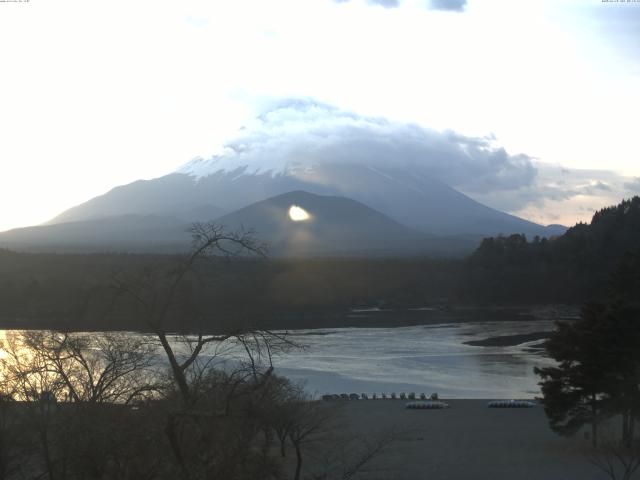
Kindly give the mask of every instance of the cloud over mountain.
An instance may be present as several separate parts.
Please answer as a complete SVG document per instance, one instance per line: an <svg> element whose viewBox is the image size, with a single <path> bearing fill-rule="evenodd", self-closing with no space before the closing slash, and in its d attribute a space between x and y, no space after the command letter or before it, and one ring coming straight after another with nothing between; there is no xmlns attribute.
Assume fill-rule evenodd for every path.
<svg viewBox="0 0 640 480"><path fill-rule="evenodd" d="M511 155L504 149L494 145L495 141L491 136L481 138L464 136L451 131L438 131L413 124L394 122L383 118L364 116L308 99L291 99L275 103L226 144L222 153L211 159L194 159L180 170L199 175L199 167L206 165L206 172L217 169L231 171L250 165L254 169L276 173L291 169L303 168L310 165L332 163L353 163L376 167L393 167L419 166L432 177L467 192L508 191L522 188L532 184L536 176L536 169L530 157L524 154Z"/></svg>
<svg viewBox="0 0 640 480"><path fill-rule="evenodd" d="M467 3L467 0L430 0L430 8L434 10L462 11L463 11Z"/></svg>
<svg viewBox="0 0 640 480"><path fill-rule="evenodd" d="M432 10L439 10L463 12L468 0L427 0L428 7ZM370 5L377 5L386 8L398 8L400 5L400 0L366 0L366 3ZM332 0L337 3L346 3L350 0Z"/></svg>
<svg viewBox="0 0 640 480"><path fill-rule="evenodd" d="M636 177L631 180L625 183L624 185L627 190L636 194L640 194L640 177Z"/></svg>
<svg viewBox="0 0 640 480"><path fill-rule="evenodd" d="M373 5L377 5L381 6L385 8L396 8L400 6L399 0L368 0L368 3Z"/></svg>
<svg viewBox="0 0 640 480"><path fill-rule="evenodd" d="M373 5L381 6L385 8L396 8L400 6L400 0L366 0L366 4ZM349 2L349 0L332 0L336 3L345 3Z"/></svg>
<svg viewBox="0 0 640 480"><path fill-rule="evenodd" d="M515 214L544 224L555 223L572 224L572 218L583 216L585 212L590 215L604 205L614 204L640 193L640 178L626 176L610 170L580 169L572 169L556 165L534 162L538 174L531 184L516 190L497 192L490 191L477 193L473 198L495 208Z"/></svg>
<svg viewBox="0 0 640 480"><path fill-rule="evenodd" d="M449 130L439 131L415 124L396 122L384 118L361 115L313 100L297 98L276 101L263 108L258 116L225 145L221 153L209 159L197 158L182 167L180 172L203 176L217 170L230 172L246 168L250 172L269 172L273 174L296 171L300 173L312 165L353 163L378 168L405 168L418 167L421 172L457 189L484 204L543 224L556 223L572 224L575 218L584 217L585 207L589 212L603 205L615 203L640 191L639 180L609 170L577 169L541 162L524 153L513 154L500 147L494 136L478 137L466 136Z"/></svg>

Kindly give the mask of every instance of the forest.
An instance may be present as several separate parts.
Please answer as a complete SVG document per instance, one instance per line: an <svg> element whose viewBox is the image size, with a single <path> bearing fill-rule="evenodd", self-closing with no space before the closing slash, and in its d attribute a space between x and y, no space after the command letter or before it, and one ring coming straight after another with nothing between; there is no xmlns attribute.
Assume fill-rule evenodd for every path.
<svg viewBox="0 0 640 480"><path fill-rule="evenodd" d="M577 224L560 237L528 239L520 234L485 238L472 255L463 260L422 258L382 259L310 258L270 258L264 255L216 255L197 265L197 275L181 283L182 302L171 314L172 330L222 332L236 326L249 324L273 328L308 328L338 325L350 308L366 306L400 310L415 307L465 305L536 305L554 303L579 304L607 296L610 274L631 254L638 254L640 242L640 196L595 213L590 224ZM72 330L144 330L133 304L118 291L119 278L150 279L179 267L189 255L91 254L34 254L0 250L0 324L5 328L54 328ZM183 315L196 309L198 315Z"/></svg>

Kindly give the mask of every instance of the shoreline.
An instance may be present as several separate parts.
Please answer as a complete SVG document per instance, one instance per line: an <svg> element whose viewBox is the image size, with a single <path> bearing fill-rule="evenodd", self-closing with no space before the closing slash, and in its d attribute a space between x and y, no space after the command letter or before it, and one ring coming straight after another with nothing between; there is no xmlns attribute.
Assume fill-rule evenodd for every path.
<svg viewBox="0 0 640 480"><path fill-rule="evenodd" d="M281 313L274 313L270 319L261 318L251 326L256 329L281 330L287 331L350 328L394 328L418 326L428 326L490 322L506 322L523 321L530 322L555 320L570 321L578 317L579 306L554 304L548 305L493 306L463 305L454 306L442 305L433 305L420 307L380 308L352 308L344 310L312 311L293 311ZM86 325L81 329L65 329L64 323L30 318L12 319L0 318L0 330L54 330L92 333L96 332L113 331L131 332L147 334L152 332L143 328L120 328L106 329L96 325ZM167 329L170 334L195 334L202 333L208 335L224 334L224 330L204 327L202 332L182 332L174 326ZM325 334L319 331L317 335Z"/></svg>
<svg viewBox="0 0 640 480"><path fill-rule="evenodd" d="M478 340L465 341L463 344L471 346L492 347L505 347L516 346L535 341L547 340L551 335L551 331L541 331L539 332L534 332L526 334L521 334L497 336L493 336Z"/></svg>

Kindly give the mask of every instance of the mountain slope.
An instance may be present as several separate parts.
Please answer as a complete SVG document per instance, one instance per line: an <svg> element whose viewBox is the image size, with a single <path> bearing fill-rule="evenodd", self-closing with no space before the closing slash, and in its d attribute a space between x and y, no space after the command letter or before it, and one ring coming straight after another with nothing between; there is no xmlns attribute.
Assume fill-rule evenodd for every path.
<svg viewBox="0 0 640 480"><path fill-rule="evenodd" d="M413 230L366 206L349 198L330 196L321 196L302 191L293 191L253 204L215 220L233 231L249 225L257 238L268 243L270 253L277 255L345 254L358 255L390 253L396 254L410 254L425 251L427 235ZM288 212L292 208L302 208L308 215L307 220L293 221Z"/></svg>
<svg viewBox="0 0 640 480"><path fill-rule="evenodd" d="M84 203L69 209L52 219L48 224L73 222L132 214L142 215L172 216L188 222L209 220L227 212L209 202L210 196L204 189L194 188L193 178L182 174L171 174L151 180L139 180L129 184L116 187L105 194L95 197Z"/></svg>
<svg viewBox="0 0 640 480"><path fill-rule="evenodd" d="M406 255L427 253L432 239L429 235L413 230L358 202L343 197L321 196L297 190L258 202L216 219L216 223L223 225L229 230L252 229L256 240L268 244L270 256L335 255L366 256L371 255ZM126 252L184 252L190 247L189 224L176 218L151 215L122 215L18 229L0 233L0 247L37 251ZM304 209L310 217L303 221L292 221L288 210L293 206Z"/></svg>
<svg viewBox="0 0 640 480"><path fill-rule="evenodd" d="M97 219L69 222L15 229L0 233L0 246L16 250L70 252L168 252L183 251L188 247L190 238L188 232L189 224L174 218L149 215L121 215Z"/></svg>
<svg viewBox="0 0 640 480"><path fill-rule="evenodd" d="M490 235L516 233L544 236L558 232L485 206L439 181L432 179L421 168L373 168L361 164L325 163L302 167L290 167L278 172L258 170L246 166L230 171L218 169L213 161L208 172L201 162L198 166L198 178L186 167L179 172L148 181L141 181L118 187L103 195L64 212L50 222L55 223L82 220L120 214L142 214L171 215L187 220L184 213L208 205L214 206L219 213L228 213L268 198L288 192L301 190L320 195L343 196L360 202L411 228L438 235ZM195 218L202 221L208 218Z"/></svg>

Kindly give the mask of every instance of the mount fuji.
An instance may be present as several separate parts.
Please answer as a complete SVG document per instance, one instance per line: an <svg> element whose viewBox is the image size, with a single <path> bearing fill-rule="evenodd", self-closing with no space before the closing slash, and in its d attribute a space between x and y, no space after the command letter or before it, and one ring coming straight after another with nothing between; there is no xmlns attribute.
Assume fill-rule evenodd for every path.
<svg viewBox="0 0 640 480"><path fill-rule="evenodd" d="M321 230L316 229L313 247L297 250L298 254L330 254L344 251L383 252L390 254L463 252L471 250L483 236L516 233L545 236L562 233L561 228L545 227L485 206L417 169L407 170L352 164L325 163L301 168L289 167L281 171L251 169L248 165L224 171L215 159L191 161L177 172L152 180L138 181L119 187L64 212L43 226L18 229L0 234L0 246L44 249L119 250L144 251L144 244L154 251L187 246L187 230L190 222L215 220L230 227L242 226L253 229L261 240L282 245L286 244L287 222L278 232L274 224L266 225L255 212L263 212L260 202L299 202L302 194L306 199L341 198L343 202L324 202L316 213L313 206L306 208L317 218L321 214ZM366 226L360 221L365 210L373 213ZM359 205L361 209L345 208L346 203ZM341 246L339 240L352 239ZM276 248L282 254L289 250Z"/></svg>
<svg viewBox="0 0 640 480"><path fill-rule="evenodd" d="M248 165L239 166L232 170L222 169L218 158L208 160L195 159L176 172L153 180L139 181L115 188L106 194L92 199L57 216L49 223L58 223L97 219L120 215L135 214L171 216L187 221L213 219L267 198L293 191L304 191L320 195L343 196L360 202L411 228L435 235L492 235L518 233L545 236L561 233L561 229L545 227L486 206L433 178L419 168L374 167L355 163L327 163L301 167L289 166L280 171L253 169Z"/></svg>
<svg viewBox="0 0 640 480"><path fill-rule="evenodd" d="M483 205L450 185L460 185L470 189L513 189L530 183L537 172L527 155L511 155L492 145L492 139L466 137L450 132L438 132L409 124L396 124L380 118L363 117L325 105L307 101L290 101L277 106L259 117L254 125L240 131L238 137L227 143L219 154L207 159L196 158L170 174L150 180L141 180L118 187L62 213L43 226L0 233L0 246L31 248L84 244L90 249L98 248L101 235L82 234L85 229L109 233L102 241L126 249L127 243L135 243L137 250L145 245L176 245L176 241L193 221L230 221L242 217L254 224L239 223L258 232L267 241L286 242L283 236L292 231L286 222L278 232L274 223L264 224L253 214L263 211L259 205L252 208L249 216L234 213L262 202L280 202L288 194L305 195L316 223L314 250L326 254L340 248L338 239L357 238L362 251L384 250L393 254L420 251L428 253L453 249L470 251L483 236L521 233L531 236L550 236L564 233L563 226L543 226ZM404 240L377 242L372 232L387 232ZM339 228L343 230L343 236L322 234ZM356 243L347 248L353 252ZM184 245L189 244L186 232ZM368 222L360 221L363 214ZM163 224L167 230L163 237Z"/></svg>

